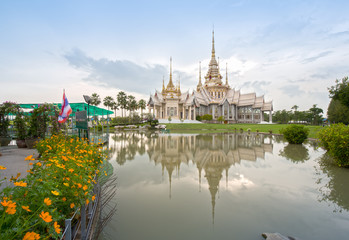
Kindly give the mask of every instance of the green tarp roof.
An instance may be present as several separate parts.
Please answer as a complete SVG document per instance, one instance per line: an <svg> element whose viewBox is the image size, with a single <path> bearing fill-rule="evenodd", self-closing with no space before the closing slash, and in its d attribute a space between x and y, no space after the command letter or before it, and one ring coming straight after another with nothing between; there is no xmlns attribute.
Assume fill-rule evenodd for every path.
<svg viewBox="0 0 349 240"><path fill-rule="evenodd" d="M89 115L92 116L96 115L100 116L103 115L112 114L115 112L106 109L95 106L90 105L89 108ZM70 115L75 115L75 112L79 111L88 110L88 104L84 103L69 103L72 109L72 114ZM36 108L41 104L19 104L21 108L26 109L31 109ZM52 103L57 106L58 106L59 109L61 109L62 104L60 103Z"/></svg>

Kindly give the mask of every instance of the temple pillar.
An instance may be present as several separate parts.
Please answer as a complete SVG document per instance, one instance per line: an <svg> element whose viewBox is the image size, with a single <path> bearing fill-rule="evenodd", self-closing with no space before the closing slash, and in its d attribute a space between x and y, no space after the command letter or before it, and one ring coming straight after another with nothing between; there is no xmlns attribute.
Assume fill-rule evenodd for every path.
<svg viewBox="0 0 349 240"><path fill-rule="evenodd" d="M224 119L225 116L224 115L224 105L223 103L222 108L221 117L222 115Z"/></svg>
<svg viewBox="0 0 349 240"><path fill-rule="evenodd" d="M153 117L155 118L156 117L155 114L155 103L153 106Z"/></svg>
<svg viewBox="0 0 349 240"><path fill-rule="evenodd" d="M196 120L196 106L194 104L194 108L193 112L194 116L193 120Z"/></svg>
<svg viewBox="0 0 349 240"><path fill-rule="evenodd" d="M272 123L272 110L270 110L269 113L269 123Z"/></svg>
<svg viewBox="0 0 349 240"><path fill-rule="evenodd" d="M191 111L192 109L190 105L189 108L189 119L192 120L192 115Z"/></svg>
<svg viewBox="0 0 349 240"><path fill-rule="evenodd" d="M254 109L252 109L252 123L254 123Z"/></svg>
<svg viewBox="0 0 349 240"><path fill-rule="evenodd" d="M215 119L215 105L212 105L212 119Z"/></svg>
<svg viewBox="0 0 349 240"><path fill-rule="evenodd" d="M158 117L162 119L164 117L163 114L163 109L161 104L160 107L160 117Z"/></svg>
<svg viewBox="0 0 349 240"><path fill-rule="evenodd" d="M228 103L228 121L230 118L230 105Z"/></svg>

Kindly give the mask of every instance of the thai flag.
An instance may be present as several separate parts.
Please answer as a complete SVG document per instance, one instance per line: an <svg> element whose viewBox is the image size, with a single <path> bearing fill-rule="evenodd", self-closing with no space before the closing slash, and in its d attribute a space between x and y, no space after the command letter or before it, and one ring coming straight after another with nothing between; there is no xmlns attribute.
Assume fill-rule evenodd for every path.
<svg viewBox="0 0 349 240"><path fill-rule="evenodd" d="M58 117L58 121L59 123L63 123L66 122L66 121L71 113L72 113L72 110L69 104L67 97L65 95L65 90L63 94L62 107Z"/></svg>

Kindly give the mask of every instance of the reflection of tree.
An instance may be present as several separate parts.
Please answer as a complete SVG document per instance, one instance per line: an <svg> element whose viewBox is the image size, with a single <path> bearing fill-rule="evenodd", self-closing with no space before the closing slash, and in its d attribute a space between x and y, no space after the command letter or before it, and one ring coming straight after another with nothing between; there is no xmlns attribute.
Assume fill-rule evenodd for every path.
<svg viewBox="0 0 349 240"><path fill-rule="evenodd" d="M317 184L323 185L319 189L321 193L321 198L320 196L319 201L328 201L333 203L336 205L334 211L342 212L343 209L349 212L349 193L348 189L349 175L349 168L339 168L335 163L331 157L326 154L324 154L320 159L319 163L320 167L320 174L324 173L329 177L329 182L323 183L321 178L317 180Z"/></svg>
<svg viewBox="0 0 349 240"><path fill-rule="evenodd" d="M309 160L309 156L308 149L301 144L288 144L288 145L284 147L284 149L280 151L279 155L282 156L295 163L304 162L307 160Z"/></svg>

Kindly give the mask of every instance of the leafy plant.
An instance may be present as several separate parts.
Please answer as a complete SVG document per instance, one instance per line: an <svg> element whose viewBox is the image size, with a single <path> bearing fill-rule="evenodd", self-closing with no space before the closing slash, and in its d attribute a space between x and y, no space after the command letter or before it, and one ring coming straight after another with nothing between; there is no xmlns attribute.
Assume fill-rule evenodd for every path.
<svg viewBox="0 0 349 240"><path fill-rule="evenodd" d="M15 121L14 119L14 124L16 131L16 135L18 140L24 140L27 135L27 129L25 117L21 111L19 111L16 116Z"/></svg>
<svg viewBox="0 0 349 240"><path fill-rule="evenodd" d="M318 137L320 141L320 145L327 150L329 155L333 157L337 164L341 167L349 167L349 127L341 123L337 124L334 124L323 129L318 133Z"/></svg>
<svg viewBox="0 0 349 240"><path fill-rule="evenodd" d="M309 132L309 130L302 125L294 125L292 124L285 128L280 130L280 133L284 135L285 138L289 143L294 144L301 144L307 139Z"/></svg>
<svg viewBox="0 0 349 240"><path fill-rule="evenodd" d="M15 113L17 112L19 107L16 103L10 102L5 102L1 104L0 105L0 136L8 137L8 128L10 124L10 121L8 117L10 113Z"/></svg>
<svg viewBox="0 0 349 240"><path fill-rule="evenodd" d="M206 114L202 116L202 120L206 120L209 121L213 119L212 115L208 114Z"/></svg>

